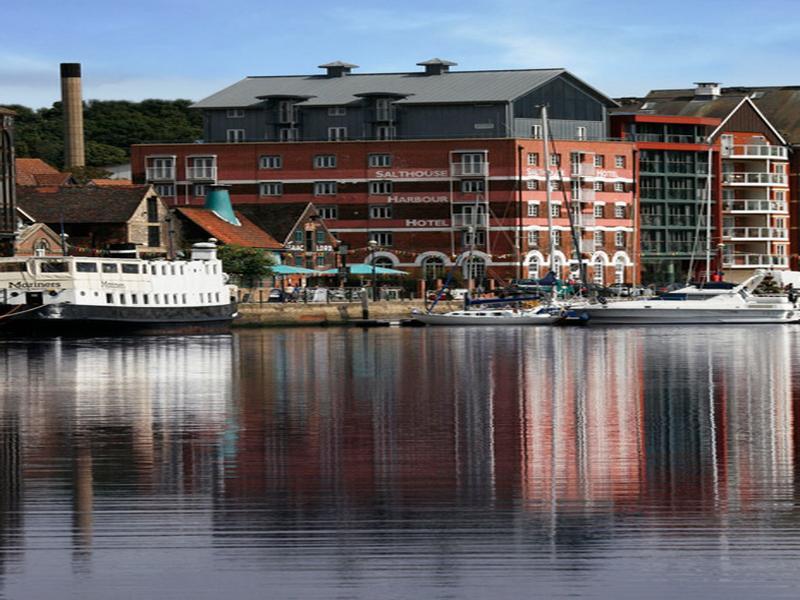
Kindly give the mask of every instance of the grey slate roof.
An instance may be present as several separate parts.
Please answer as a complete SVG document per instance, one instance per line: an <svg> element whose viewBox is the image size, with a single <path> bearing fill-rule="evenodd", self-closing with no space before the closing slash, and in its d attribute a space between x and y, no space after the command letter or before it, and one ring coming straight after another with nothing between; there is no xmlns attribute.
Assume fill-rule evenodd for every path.
<svg viewBox="0 0 800 600"><path fill-rule="evenodd" d="M567 75L578 84L604 100L609 106L614 105L613 101L576 78L563 69L549 69L476 71L452 71L437 75L427 75L421 72L403 73L351 74L340 77L328 77L324 75L248 77L194 104L195 108L204 109L246 107L260 104L259 96L280 95L314 96L302 102L299 106L319 106L342 105L360 101L356 94L368 94L372 92L389 92L406 96L396 104L461 103L484 102L506 102L517 98L561 75Z"/></svg>

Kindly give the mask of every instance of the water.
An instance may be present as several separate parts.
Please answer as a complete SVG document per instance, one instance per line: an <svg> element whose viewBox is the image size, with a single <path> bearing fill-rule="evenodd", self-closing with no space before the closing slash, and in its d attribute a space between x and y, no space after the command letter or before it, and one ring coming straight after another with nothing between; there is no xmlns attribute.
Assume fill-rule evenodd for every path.
<svg viewBox="0 0 800 600"><path fill-rule="evenodd" d="M709 328L555 328L326 330L306 329L256 331L216 337L0 341L0 368L5 379L0 399L0 599L213 598L795 598L800 577L800 510L798 506L798 401L792 378L800 363L800 326Z"/></svg>

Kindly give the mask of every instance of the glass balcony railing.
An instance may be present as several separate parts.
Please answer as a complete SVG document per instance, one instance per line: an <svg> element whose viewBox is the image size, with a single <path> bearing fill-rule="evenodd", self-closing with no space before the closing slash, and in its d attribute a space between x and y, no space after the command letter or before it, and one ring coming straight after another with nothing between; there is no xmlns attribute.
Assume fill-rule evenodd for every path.
<svg viewBox="0 0 800 600"><path fill-rule="evenodd" d="M726 268L750 268L773 267L788 267L788 257L784 256L765 254L735 254L733 255L727 255L723 256L723 266Z"/></svg>
<svg viewBox="0 0 800 600"><path fill-rule="evenodd" d="M722 178L722 183L726 185L786 185L786 175L782 173L750 172L733 172L731 173L723 173Z"/></svg>
<svg viewBox="0 0 800 600"><path fill-rule="evenodd" d="M755 144L751 145L736 145L722 149L722 157L749 158L767 158L779 160L788 160L788 154L787 148L780 146L776 146L765 144Z"/></svg>
<svg viewBox="0 0 800 600"><path fill-rule="evenodd" d="M723 238L750 240L769 240L773 239L780 240L788 240L788 230L784 228L756 227L723 227Z"/></svg>
<svg viewBox="0 0 800 600"><path fill-rule="evenodd" d="M783 212L787 211L787 203L782 201L777 201L753 199L746 200L723 200L723 210L730 212L745 212L760 213Z"/></svg>

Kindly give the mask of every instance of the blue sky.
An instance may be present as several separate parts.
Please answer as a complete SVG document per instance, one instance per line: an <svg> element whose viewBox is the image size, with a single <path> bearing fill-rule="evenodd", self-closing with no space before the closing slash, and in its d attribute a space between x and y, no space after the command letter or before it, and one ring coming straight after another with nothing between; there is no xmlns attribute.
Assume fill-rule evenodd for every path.
<svg viewBox="0 0 800 600"><path fill-rule="evenodd" d="M247 75L312 74L321 63L340 59L360 65L360 72L417 70L415 63L433 57L454 60L460 70L486 69L564 67L611 96L640 95L653 88L686 87L695 81L719 81L726 85L800 85L796 67L800 36L797 0L695 0L637 1L535 0L463 1L409 0L394 2L229 0L213 2L198 0L115 2L91 0L15 2L3 8L3 26L0 32L0 104L20 103L35 107L48 106L59 97L58 63L82 62L85 99L201 98Z"/></svg>

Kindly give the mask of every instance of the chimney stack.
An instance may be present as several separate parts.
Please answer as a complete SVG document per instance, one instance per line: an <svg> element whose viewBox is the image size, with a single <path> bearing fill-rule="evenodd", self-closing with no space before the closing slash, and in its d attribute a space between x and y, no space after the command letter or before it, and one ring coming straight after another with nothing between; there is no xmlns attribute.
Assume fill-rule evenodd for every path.
<svg viewBox="0 0 800 600"><path fill-rule="evenodd" d="M85 159L81 75L81 63L60 63L62 106L64 118L64 165L66 169L85 166Z"/></svg>

